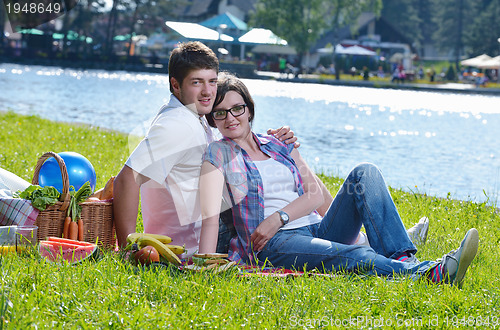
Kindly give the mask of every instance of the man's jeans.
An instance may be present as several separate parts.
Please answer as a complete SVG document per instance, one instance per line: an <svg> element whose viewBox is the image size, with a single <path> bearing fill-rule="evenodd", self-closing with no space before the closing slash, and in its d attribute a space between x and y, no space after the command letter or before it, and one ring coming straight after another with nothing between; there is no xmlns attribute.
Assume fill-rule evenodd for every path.
<svg viewBox="0 0 500 330"><path fill-rule="evenodd" d="M438 263L431 261L427 261L417 264L402 262L392 259L406 252L416 254L417 250L408 236L381 174L378 168L372 164L364 163L354 168L346 179L321 223L290 230L281 230L272 238L258 255L260 261L268 260L274 267L294 268L299 270L306 269L318 269L322 271L361 271L368 274L390 275L395 274L418 274L426 272ZM364 225L371 247L365 246L351 245L356 239L362 225Z"/></svg>
<svg viewBox="0 0 500 330"><path fill-rule="evenodd" d="M216 252L221 253L228 253L231 238L236 237L236 231L233 222L231 209L228 209L220 214L219 221L219 231Z"/></svg>

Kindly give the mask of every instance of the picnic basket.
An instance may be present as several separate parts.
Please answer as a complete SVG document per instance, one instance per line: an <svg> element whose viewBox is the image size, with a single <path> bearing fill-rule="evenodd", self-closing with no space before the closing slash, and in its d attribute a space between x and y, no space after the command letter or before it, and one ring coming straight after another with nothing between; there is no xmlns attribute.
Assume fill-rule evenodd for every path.
<svg viewBox="0 0 500 330"><path fill-rule="evenodd" d="M35 224L38 228L38 241L44 240L50 236L61 237L68 208L70 199L69 188L69 179L66 166L63 159L57 154L53 152L45 152L39 159L36 165L32 181L32 184L38 184L38 179L40 170L44 162L51 157L55 158L61 171L63 186L63 190L59 201L52 205L47 207L44 211L40 211L36 219ZM113 207L112 200L107 201L89 202L80 203L82 209L81 216L84 226L84 241L95 243L102 247L114 248L116 244L116 240L115 229L113 219Z"/></svg>

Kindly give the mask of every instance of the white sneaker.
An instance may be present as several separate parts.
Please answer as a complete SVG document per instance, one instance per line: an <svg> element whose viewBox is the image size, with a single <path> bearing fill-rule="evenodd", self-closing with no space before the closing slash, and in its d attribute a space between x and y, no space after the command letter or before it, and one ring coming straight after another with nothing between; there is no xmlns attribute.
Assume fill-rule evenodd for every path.
<svg viewBox="0 0 500 330"><path fill-rule="evenodd" d="M465 275L467 270L477 253L479 240L478 232L474 227L467 232L458 249L447 254L440 260L442 267L443 282L459 287L461 287Z"/></svg>
<svg viewBox="0 0 500 330"><path fill-rule="evenodd" d="M418 223L416 224L411 228L407 230L407 234L414 244L425 244L427 237L429 226L429 219L425 216L420 219Z"/></svg>
<svg viewBox="0 0 500 330"><path fill-rule="evenodd" d="M355 245L359 245L370 246L367 235L363 232L360 231L358 235L357 240L352 244Z"/></svg>

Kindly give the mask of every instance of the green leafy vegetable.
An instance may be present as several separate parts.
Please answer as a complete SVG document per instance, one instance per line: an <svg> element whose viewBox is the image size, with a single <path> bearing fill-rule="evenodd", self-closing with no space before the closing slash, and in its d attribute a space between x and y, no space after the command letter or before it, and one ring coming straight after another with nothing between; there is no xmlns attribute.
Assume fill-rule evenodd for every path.
<svg viewBox="0 0 500 330"><path fill-rule="evenodd" d="M92 189L88 180L86 183L81 186L79 190L75 192L75 190L73 186L70 187L70 193L71 197L70 202L67 215L72 217L72 221L77 221L80 217L82 208L79 204L87 199L92 193Z"/></svg>
<svg viewBox="0 0 500 330"><path fill-rule="evenodd" d="M54 204L58 201L60 197L60 193L53 187L49 186L42 187L38 185L31 185L23 191L19 191L14 194L14 197L29 200L32 202L32 206L36 208L41 211L45 211L46 207Z"/></svg>

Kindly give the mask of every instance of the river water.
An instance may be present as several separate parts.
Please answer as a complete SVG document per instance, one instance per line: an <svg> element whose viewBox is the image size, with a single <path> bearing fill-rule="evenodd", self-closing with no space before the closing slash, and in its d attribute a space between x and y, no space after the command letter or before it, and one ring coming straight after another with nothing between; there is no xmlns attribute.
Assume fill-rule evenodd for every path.
<svg viewBox="0 0 500 330"><path fill-rule="evenodd" d="M500 97L475 95L306 84L246 79L246 83L256 102L256 115L253 128L257 132L263 132L268 128L289 124L301 141L300 152L316 171L343 177L359 162L371 162L377 164L392 187L444 197L450 192L451 197L465 200L484 201L489 198L490 203L496 203L500 186ZM22 114L34 114L53 120L85 123L129 133L140 123L149 120L169 97L168 76L160 74L113 72L94 70L84 71L49 67L0 64L0 111L10 110Z"/></svg>

